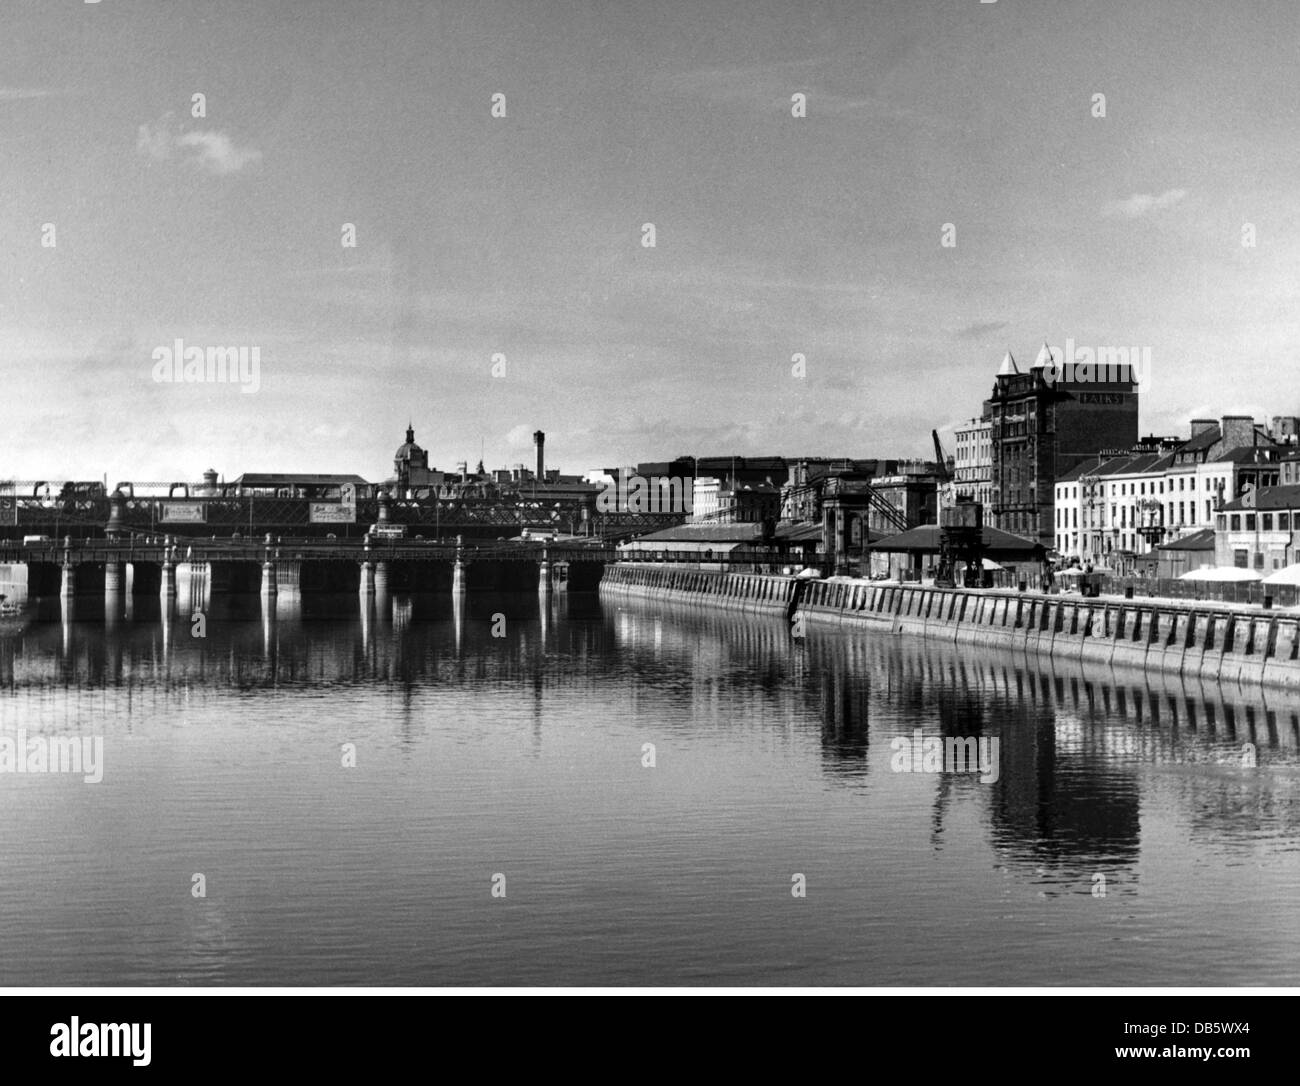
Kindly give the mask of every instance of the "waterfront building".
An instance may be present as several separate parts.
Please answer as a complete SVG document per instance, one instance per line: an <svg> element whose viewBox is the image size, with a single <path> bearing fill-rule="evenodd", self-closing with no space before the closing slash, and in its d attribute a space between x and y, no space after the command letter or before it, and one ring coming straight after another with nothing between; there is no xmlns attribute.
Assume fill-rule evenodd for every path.
<svg viewBox="0 0 1300 1086"><path fill-rule="evenodd" d="M1045 345L1030 370L1022 373L1009 350L997 374L991 396L984 404L982 416L990 421L992 512L996 527L1040 541L1047 549L1056 544L1053 516L1054 483L1076 466L1095 457L1104 449L1130 448L1138 439L1139 395L1132 365L1090 367L1045 377L1045 370L1053 358Z"/></svg>
<svg viewBox="0 0 1300 1086"><path fill-rule="evenodd" d="M1124 569L1162 544L1213 526L1215 510L1247 489L1277 485L1280 480L1279 454L1283 451L1267 429L1246 416L1225 416L1221 420L1193 419L1189 439L1150 436L1127 451L1103 450L1094 461L1084 462L1063 475L1054 486L1053 526L1057 553Z"/></svg>
<svg viewBox="0 0 1300 1086"><path fill-rule="evenodd" d="M1215 541L1216 533L1213 527L1206 527L1159 545L1155 549L1156 562L1154 570L1155 576L1160 579L1171 580L1179 578L1186 572L1215 565Z"/></svg>
<svg viewBox="0 0 1300 1086"><path fill-rule="evenodd" d="M873 502L869 515L868 526L872 531L886 533L927 524L934 524L938 522L939 489L946 481L946 475L934 463L920 460L901 460L889 473L871 476L870 485L877 501Z"/></svg>
<svg viewBox="0 0 1300 1086"><path fill-rule="evenodd" d="M652 532L619 546L621 557L631 560L644 556L651 559L666 556L675 561L698 565L702 568L717 568L744 563L771 565L796 564L820 564L824 558L821 526L804 524L770 524L733 522L729 523L684 523Z"/></svg>
<svg viewBox="0 0 1300 1086"><path fill-rule="evenodd" d="M1240 497L1227 503L1216 513L1215 532L1215 564L1253 570L1265 576L1296 561L1296 547L1300 537L1300 485L1291 484L1258 489L1249 486Z"/></svg>
<svg viewBox="0 0 1300 1086"><path fill-rule="evenodd" d="M993 491L992 424L991 418L974 418L956 428L953 482L956 493L967 494L983 507L985 517L991 520Z"/></svg>
<svg viewBox="0 0 1300 1086"><path fill-rule="evenodd" d="M902 581L917 581L934 578L941 550L941 528L935 524L927 524L889 535L867 545L870 573L874 576L883 576ZM1015 576L1016 572L1036 573L1041 570L1044 548L1038 542L985 525L981 533L983 556L1010 571L1010 576Z"/></svg>
<svg viewBox="0 0 1300 1086"><path fill-rule="evenodd" d="M353 487L354 497L372 497L373 486L356 474L344 474L244 473L230 483L220 487L226 496L301 499L340 499L344 485ZM211 492L213 488L205 479L203 491Z"/></svg>

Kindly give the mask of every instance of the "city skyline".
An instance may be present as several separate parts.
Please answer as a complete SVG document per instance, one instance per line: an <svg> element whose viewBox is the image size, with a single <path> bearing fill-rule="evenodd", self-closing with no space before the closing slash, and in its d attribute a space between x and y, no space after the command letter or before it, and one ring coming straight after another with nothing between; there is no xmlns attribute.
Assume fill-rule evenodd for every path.
<svg viewBox="0 0 1300 1086"><path fill-rule="evenodd" d="M534 428L548 432L551 461L568 473L689 454L927 457L930 434L976 415L1007 348L1024 366L1045 341L1150 348L1152 380L1143 398L1142 433L1182 433L1196 416L1293 414L1298 405L1276 398L1300 339L1288 305L1296 291L1300 203L1288 185L1300 147L1285 125L1300 93L1286 81L1296 14L1264 4L1250 21L1214 5L1174 23L1152 4L1045 11L998 4L879 4L866 11L745 5L596 12L583 6L395 7L377 24L362 7L333 3L291 20L253 4L138 9L108 2L67 7L15 4L0 52L6 270L0 281L0 350L9 384L5 477L197 478L202 471L384 471L409 415L435 464L528 462ZM259 388L154 381L155 351L175 342L260 349Z"/></svg>

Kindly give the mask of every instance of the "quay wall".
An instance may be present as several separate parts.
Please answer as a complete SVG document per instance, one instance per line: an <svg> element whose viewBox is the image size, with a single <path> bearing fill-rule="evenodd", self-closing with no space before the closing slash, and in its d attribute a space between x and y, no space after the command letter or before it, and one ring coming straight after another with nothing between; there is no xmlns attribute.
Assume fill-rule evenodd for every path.
<svg viewBox="0 0 1300 1086"><path fill-rule="evenodd" d="M678 603L700 603L716 609L765 613L788 616L801 583L791 577L759 574L739 573L634 563L616 563L606 567L599 585L600 594L626 599L669 600Z"/></svg>
<svg viewBox="0 0 1300 1086"><path fill-rule="evenodd" d="M618 563L607 568L600 587L601 596L697 603L712 607L796 616L809 625L857 628L1036 653L1128 670L1159 670L1212 681L1300 688L1300 613L1234 609L1204 601L1113 599L881 583L843 579L800 581L788 576L728 573Z"/></svg>

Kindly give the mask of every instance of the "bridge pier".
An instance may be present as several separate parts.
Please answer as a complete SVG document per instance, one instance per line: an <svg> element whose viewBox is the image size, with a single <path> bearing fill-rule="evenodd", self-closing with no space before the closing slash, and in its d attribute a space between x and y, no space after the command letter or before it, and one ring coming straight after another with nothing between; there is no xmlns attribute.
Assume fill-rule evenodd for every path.
<svg viewBox="0 0 1300 1086"><path fill-rule="evenodd" d="M175 569L172 559L168 558L163 561L161 569L160 596L165 603L176 600L177 595Z"/></svg>
<svg viewBox="0 0 1300 1086"><path fill-rule="evenodd" d="M539 566L539 579L538 588L540 596L548 596L552 594L551 571L547 553L544 549Z"/></svg>
<svg viewBox="0 0 1300 1086"><path fill-rule="evenodd" d="M360 568L359 594L366 597L373 596L376 589L374 564L367 559L362 562Z"/></svg>
<svg viewBox="0 0 1300 1086"><path fill-rule="evenodd" d="M75 597L76 581L76 573L75 566L66 558L62 566L60 596L64 600L70 600Z"/></svg>

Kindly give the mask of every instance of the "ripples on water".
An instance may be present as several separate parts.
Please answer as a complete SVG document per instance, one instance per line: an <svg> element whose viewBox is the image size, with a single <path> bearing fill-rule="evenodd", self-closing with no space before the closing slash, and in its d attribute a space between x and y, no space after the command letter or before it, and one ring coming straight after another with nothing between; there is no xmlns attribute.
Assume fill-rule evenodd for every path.
<svg viewBox="0 0 1300 1086"><path fill-rule="evenodd" d="M0 775L0 984L1083 984L1294 984L1300 981L1300 763L1296 696L1216 687L861 632L817 631L795 643L777 619L561 598L540 611L536 597L473 597L456 610L448 597L384 600L362 621L356 598L278 604L279 617L261 616L257 599L225 601L206 616L207 638L192 638L191 617L137 613L106 630L99 616L41 623L0 639L0 735L103 735L106 776L97 786L66 775ZM967 773L894 773L890 740L924 735L998 737L1000 779L987 785ZM192 874L205 875L207 898L191 896ZM356 744L356 768L341 766L344 743ZM806 899L790 894L795 872L807 878ZM506 897L490 896L496 873L506 876ZM642 767L645 743L655 744L655 768ZM1257 766L1242 766L1245 744L1254 744Z"/></svg>

